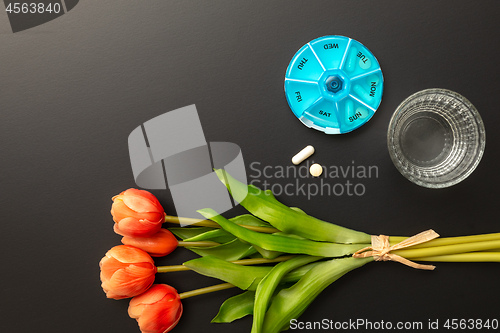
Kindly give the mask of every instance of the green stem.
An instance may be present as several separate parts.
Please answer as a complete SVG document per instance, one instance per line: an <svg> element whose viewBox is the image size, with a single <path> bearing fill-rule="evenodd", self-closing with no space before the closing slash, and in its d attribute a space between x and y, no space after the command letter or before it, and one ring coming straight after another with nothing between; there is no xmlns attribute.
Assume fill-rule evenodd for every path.
<svg viewBox="0 0 500 333"><path fill-rule="evenodd" d="M216 228L221 228L220 225L212 221L208 220L180 217L165 215L165 222L176 224L189 225L198 226L202 226ZM275 233L281 231L277 229L270 227L265 227L245 225L239 225L243 227L255 231L265 233Z"/></svg>
<svg viewBox="0 0 500 333"><path fill-rule="evenodd" d="M500 262L500 252L473 252L471 253L464 253L448 255L436 256L427 257L419 258L415 258L412 260L419 261L423 261L446 262Z"/></svg>
<svg viewBox="0 0 500 333"><path fill-rule="evenodd" d="M417 245L411 247L411 249L415 249L432 247L450 245L461 244L475 242L489 241L500 240L500 233L492 233L488 234L484 234L467 236L451 237L439 238ZM390 236L390 242L391 246L397 244L409 237L400 237Z"/></svg>
<svg viewBox="0 0 500 333"><path fill-rule="evenodd" d="M189 268L183 265L172 265L168 266L158 266L157 269L157 273L165 273L181 271L186 271L190 270Z"/></svg>
<svg viewBox="0 0 500 333"><path fill-rule="evenodd" d="M413 249L407 249L392 251L391 253L399 255L405 258L410 259L439 256L448 255L471 252L482 251L486 251L496 249L500 247L500 239L495 241L484 241L467 243L450 245L430 247L429 248Z"/></svg>
<svg viewBox="0 0 500 333"><path fill-rule="evenodd" d="M215 285L208 287L202 288L186 292L179 294L181 300L182 299L183 299L208 293L218 291L235 287L235 286L229 283L225 283L221 284Z"/></svg>
<svg viewBox="0 0 500 333"><path fill-rule="evenodd" d="M242 265L256 265L261 264L274 263L286 261L294 257L295 256L282 256L272 259L259 258L245 259L233 261L231 263ZM157 273L164 273L182 271L187 271L191 269L186 266L182 265L172 265L168 266L157 266Z"/></svg>

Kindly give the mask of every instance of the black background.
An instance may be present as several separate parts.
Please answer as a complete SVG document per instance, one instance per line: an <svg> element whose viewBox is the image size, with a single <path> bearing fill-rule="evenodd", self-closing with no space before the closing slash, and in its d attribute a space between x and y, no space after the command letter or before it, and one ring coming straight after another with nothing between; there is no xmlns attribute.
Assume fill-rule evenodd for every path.
<svg viewBox="0 0 500 333"><path fill-rule="evenodd" d="M358 165L379 167L378 177L359 180L367 189L363 196L279 196L286 205L301 207L311 215L372 234L409 235L431 228L446 236L499 232L498 205L500 122L498 99L500 2L491 1L180 1L82 1L68 14L36 28L13 34L5 13L0 13L0 139L2 155L0 160L2 228L1 332L139 332L136 322L127 316L128 301L107 300L100 286L98 262L109 248L120 243L120 237L113 233L110 213L111 197L134 184L126 143L129 133L140 124L162 113L195 103L208 141L232 141L241 147L249 176L256 176L248 166L255 161L264 166L290 166L290 157L309 143L318 149L311 161L334 166ZM429 319L465 318L500 320L498 309L500 265L493 263L438 264L436 271L419 271L394 263L373 263L351 273L327 288L301 317L303 321L365 319L373 321L422 321L425 327ZM392 112L408 95L426 88L446 88L464 95L477 107L486 125L486 151L480 164L467 180L448 189L432 190L414 185L401 176L390 161L386 145L386 132ZM360 41L378 58L385 80L383 100L374 117L360 129L346 135L327 135L305 127L291 114L283 93L283 78L288 63L300 46L317 37L333 34L344 35ZM184 314L174 332L223 332L250 331L250 318L226 325L209 323L223 300L236 293L236 289L184 300ZM218 283L189 271L159 275L156 281L173 285L181 292ZM177 264L195 256L180 248L158 264ZM174 212L170 195L165 191L155 191L168 213ZM295 179L281 178L268 181L284 185ZM308 184L320 181L311 178L302 181Z"/></svg>

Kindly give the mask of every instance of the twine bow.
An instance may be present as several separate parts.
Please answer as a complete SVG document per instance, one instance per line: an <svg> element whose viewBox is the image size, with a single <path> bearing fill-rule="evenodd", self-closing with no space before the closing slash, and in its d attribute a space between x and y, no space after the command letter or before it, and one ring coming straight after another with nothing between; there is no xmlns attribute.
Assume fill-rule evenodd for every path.
<svg viewBox="0 0 500 333"><path fill-rule="evenodd" d="M429 265L418 264L396 254L390 253L392 251L401 249L426 242L439 237L439 235L431 229L408 238L401 242L390 247L389 236L382 235L376 236L372 235L371 240L372 246L361 249L353 254L353 258L364 258L372 256L374 257L375 261L396 261L414 268L418 269L431 270L435 269L435 266Z"/></svg>

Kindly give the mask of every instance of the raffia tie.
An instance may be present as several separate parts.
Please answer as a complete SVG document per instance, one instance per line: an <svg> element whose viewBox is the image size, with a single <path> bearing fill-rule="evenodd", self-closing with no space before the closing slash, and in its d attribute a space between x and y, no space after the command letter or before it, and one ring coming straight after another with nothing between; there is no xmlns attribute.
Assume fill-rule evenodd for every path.
<svg viewBox="0 0 500 333"><path fill-rule="evenodd" d="M389 252L427 242L440 236L431 229L408 238L403 241L390 247L389 236L383 235L376 236L372 235L371 240L372 246L364 248L353 254L353 258L364 258L372 256L374 257L375 261L396 261L414 268L418 269L431 270L435 269L435 266L429 265L418 264L398 255Z"/></svg>

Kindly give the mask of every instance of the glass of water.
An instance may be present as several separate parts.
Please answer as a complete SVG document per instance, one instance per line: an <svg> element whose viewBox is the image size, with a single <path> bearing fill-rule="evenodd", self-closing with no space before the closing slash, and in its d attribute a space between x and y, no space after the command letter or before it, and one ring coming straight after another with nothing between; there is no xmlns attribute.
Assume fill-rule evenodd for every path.
<svg viewBox="0 0 500 333"><path fill-rule="evenodd" d="M432 188L442 188L451 186L463 180L471 174L481 160L485 147L485 130L483 122L476 108L464 97L457 93L443 89L426 89L410 96L400 104L392 116L389 126L387 137L389 153L394 164L401 174L411 181L421 186Z"/></svg>

